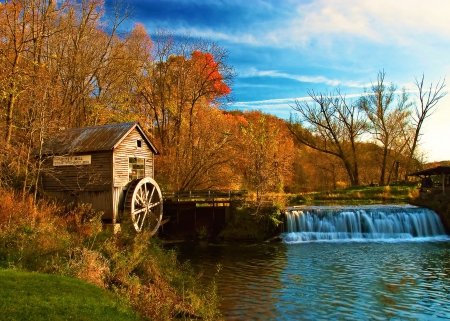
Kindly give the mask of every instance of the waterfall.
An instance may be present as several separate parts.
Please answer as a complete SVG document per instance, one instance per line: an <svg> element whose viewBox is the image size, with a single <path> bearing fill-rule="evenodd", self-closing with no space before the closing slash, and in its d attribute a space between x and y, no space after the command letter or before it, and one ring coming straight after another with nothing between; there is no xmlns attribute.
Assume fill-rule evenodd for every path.
<svg viewBox="0 0 450 321"><path fill-rule="evenodd" d="M409 205L368 205L364 206L301 206L288 208L285 213L285 228L284 243L297 243L315 241L366 241L371 240L375 241L404 240L436 240L448 238L438 215L433 211L425 208Z"/></svg>

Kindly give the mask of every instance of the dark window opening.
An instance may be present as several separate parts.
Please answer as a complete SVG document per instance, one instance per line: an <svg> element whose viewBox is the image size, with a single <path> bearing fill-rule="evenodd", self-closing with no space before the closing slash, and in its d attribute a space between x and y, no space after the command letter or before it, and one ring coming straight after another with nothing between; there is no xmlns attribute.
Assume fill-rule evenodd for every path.
<svg viewBox="0 0 450 321"><path fill-rule="evenodd" d="M136 179L145 177L145 159L143 158L129 158L129 179L130 181Z"/></svg>
<svg viewBox="0 0 450 321"><path fill-rule="evenodd" d="M141 148L142 144L142 141L141 140L137 140L137 147L140 148Z"/></svg>

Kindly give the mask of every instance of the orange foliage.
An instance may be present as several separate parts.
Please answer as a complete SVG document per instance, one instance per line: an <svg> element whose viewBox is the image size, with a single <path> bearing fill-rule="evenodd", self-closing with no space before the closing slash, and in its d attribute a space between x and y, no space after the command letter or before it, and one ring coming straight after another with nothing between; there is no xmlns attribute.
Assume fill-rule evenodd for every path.
<svg viewBox="0 0 450 321"><path fill-rule="evenodd" d="M208 84L209 90L212 93L208 96L209 100L213 100L215 96L223 96L227 95L231 93L231 89L223 82L223 77L219 70L219 64L214 61L214 57L208 52L204 53L196 50L191 55L192 62L194 63L196 71L202 78L202 83L204 82Z"/></svg>

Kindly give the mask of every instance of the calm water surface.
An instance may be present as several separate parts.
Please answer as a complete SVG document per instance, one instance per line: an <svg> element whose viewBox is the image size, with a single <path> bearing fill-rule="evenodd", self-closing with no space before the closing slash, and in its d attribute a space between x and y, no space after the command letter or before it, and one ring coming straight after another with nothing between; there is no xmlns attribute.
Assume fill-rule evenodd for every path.
<svg viewBox="0 0 450 321"><path fill-rule="evenodd" d="M217 264L221 265L218 281L219 294L222 298L221 310L225 320L404 320L450 320L450 241L398 241L396 242L326 242L294 244L234 244L220 245L185 243L178 244L179 257L181 261L189 260L198 271L204 271L204 281L208 282L215 275Z"/></svg>

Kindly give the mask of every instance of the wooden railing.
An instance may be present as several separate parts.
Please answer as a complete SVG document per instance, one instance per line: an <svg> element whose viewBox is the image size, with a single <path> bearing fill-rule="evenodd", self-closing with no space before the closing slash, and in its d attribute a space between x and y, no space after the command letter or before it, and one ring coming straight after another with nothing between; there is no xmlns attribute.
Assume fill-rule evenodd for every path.
<svg viewBox="0 0 450 321"><path fill-rule="evenodd" d="M186 201L209 202L226 202L244 199L247 195L247 191L241 190L236 191L210 190L197 190L195 191L177 191L163 192L163 199L166 201L181 202Z"/></svg>

